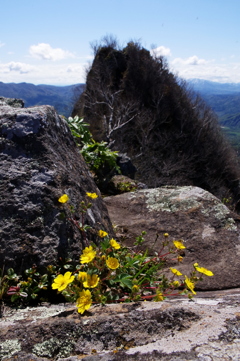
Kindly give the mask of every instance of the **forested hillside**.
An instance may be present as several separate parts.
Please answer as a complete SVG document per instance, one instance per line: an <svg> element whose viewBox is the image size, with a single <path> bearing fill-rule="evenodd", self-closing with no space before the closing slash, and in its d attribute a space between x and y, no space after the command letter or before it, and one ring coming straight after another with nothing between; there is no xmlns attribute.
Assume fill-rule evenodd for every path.
<svg viewBox="0 0 240 361"><path fill-rule="evenodd" d="M195 90L200 94L207 104L211 107L218 117L219 124L222 126L222 129L236 150L240 157L240 83L220 83L197 79L191 79L189 82L193 88Z"/></svg>
<svg viewBox="0 0 240 361"><path fill-rule="evenodd" d="M106 140L112 149L127 153L132 159L138 170L136 178L151 187L167 185L195 185L203 188L222 198L231 197L237 205L239 197L239 188L238 181L240 174L238 162L235 153L223 136L217 120L214 114L201 98L188 89L187 85L175 77L169 70L166 61L163 57L153 56L138 43L131 42L125 47L121 49L113 39L106 39L105 42L95 47L95 57L87 77L86 88L75 105L73 115L85 116L85 121L89 122L95 140Z"/></svg>
<svg viewBox="0 0 240 361"><path fill-rule="evenodd" d="M38 85L27 83L21 83L17 84L13 83L4 83L0 82L0 96L11 98L18 98L23 99L26 107L38 105L50 105L54 106L58 113L67 117L70 116L75 102L84 89L84 84L79 84L67 86Z"/></svg>

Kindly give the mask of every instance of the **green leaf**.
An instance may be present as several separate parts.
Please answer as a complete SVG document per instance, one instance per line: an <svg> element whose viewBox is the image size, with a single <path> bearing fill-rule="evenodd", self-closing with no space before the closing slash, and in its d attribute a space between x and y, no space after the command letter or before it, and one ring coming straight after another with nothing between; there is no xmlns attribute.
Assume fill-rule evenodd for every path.
<svg viewBox="0 0 240 361"><path fill-rule="evenodd" d="M120 283L121 287L127 287L131 289L132 289L133 284L132 281L132 276L124 273L123 273L119 275L117 275L117 276L113 281L113 282L118 283Z"/></svg>

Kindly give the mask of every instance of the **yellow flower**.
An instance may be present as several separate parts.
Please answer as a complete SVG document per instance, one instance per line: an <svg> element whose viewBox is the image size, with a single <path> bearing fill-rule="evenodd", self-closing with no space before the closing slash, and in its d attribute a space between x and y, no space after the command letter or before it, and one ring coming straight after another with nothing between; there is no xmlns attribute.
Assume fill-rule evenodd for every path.
<svg viewBox="0 0 240 361"><path fill-rule="evenodd" d="M93 288L97 286L99 282L99 278L97 274L90 275L88 273L87 278L83 283L83 286L86 288Z"/></svg>
<svg viewBox="0 0 240 361"><path fill-rule="evenodd" d="M80 256L80 260L82 264L84 263L88 263L92 261L95 257L96 255L96 251L93 250L92 246L88 246L90 247L86 247L83 251L83 254Z"/></svg>
<svg viewBox="0 0 240 361"><path fill-rule="evenodd" d="M181 272L174 268L170 268L171 272L175 275L177 276L181 276L183 274Z"/></svg>
<svg viewBox="0 0 240 361"><path fill-rule="evenodd" d="M106 255L102 255L101 258L102 260L106 260Z"/></svg>
<svg viewBox="0 0 240 361"><path fill-rule="evenodd" d="M116 240L112 238L110 241L110 245L116 250L121 248L120 244L117 242L116 241Z"/></svg>
<svg viewBox="0 0 240 361"><path fill-rule="evenodd" d="M185 283L188 289L194 294L196 294L196 292L194 290L195 285L193 281L191 281L186 275L185 278Z"/></svg>
<svg viewBox="0 0 240 361"><path fill-rule="evenodd" d="M92 301L91 296L91 292L88 290L84 290L82 291L81 291L79 295L80 295L78 299L77 300L77 304L76 304L79 313L83 314L85 310L87 310L91 307Z"/></svg>
<svg viewBox="0 0 240 361"><path fill-rule="evenodd" d="M164 298L163 294L159 292L159 294L158 292L154 298L155 303L156 302L165 300L164 299Z"/></svg>
<svg viewBox="0 0 240 361"><path fill-rule="evenodd" d="M213 272L203 267L199 267L198 263L195 263L194 266L197 271L204 274L208 276L213 276L214 274Z"/></svg>
<svg viewBox="0 0 240 361"><path fill-rule="evenodd" d="M180 282L176 280L172 282L172 285L177 288L178 287L180 286Z"/></svg>
<svg viewBox="0 0 240 361"><path fill-rule="evenodd" d="M78 275L78 279L81 283L82 282L86 281L87 277L87 273L85 272L80 271Z"/></svg>
<svg viewBox="0 0 240 361"><path fill-rule="evenodd" d="M20 283L22 287L23 285L23 287L28 285L28 282L24 281L21 281Z"/></svg>
<svg viewBox="0 0 240 361"><path fill-rule="evenodd" d="M177 259L179 261L177 262L182 262L183 258L182 256L178 255Z"/></svg>
<svg viewBox="0 0 240 361"><path fill-rule="evenodd" d="M133 285L132 290L134 292L138 292L139 290L139 286L137 285Z"/></svg>
<svg viewBox="0 0 240 361"><path fill-rule="evenodd" d="M184 249L187 248L183 245L182 241L173 241L174 244L177 249Z"/></svg>
<svg viewBox="0 0 240 361"><path fill-rule="evenodd" d="M168 237L170 235L168 233L164 233L164 237Z"/></svg>
<svg viewBox="0 0 240 361"><path fill-rule="evenodd" d="M55 278L53 283L52 285L52 289L56 289L61 292L63 290L74 280L74 276L72 276L72 273L68 271L63 275L59 275Z"/></svg>
<svg viewBox="0 0 240 361"><path fill-rule="evenodd" d="M63 194L58 200L58 202L62 203L66 203L69 199L69 198L67 194Z"/></svg>
<svg viewBox="0 0 240 361"><path fill-rule="evenodd" d="M106 264L108 268L113 269L113 270L118 268L120 266L119 262L116 258L110 257L108 257L106 261Z"/></svg>
<svg viewBox="0 0 240 361"><path fill-rule="evenodd" d="M87 192L86 195L91 198L94 199L98 198L98 195L95 193L91 193Z"/></svg>
<svg viewBox="0 0 240 361"><path fill-rule="evenodd" d="M103 238L108 235L108 233L104 231L100 230L98 232L98 236L102 238Z"/></svg>

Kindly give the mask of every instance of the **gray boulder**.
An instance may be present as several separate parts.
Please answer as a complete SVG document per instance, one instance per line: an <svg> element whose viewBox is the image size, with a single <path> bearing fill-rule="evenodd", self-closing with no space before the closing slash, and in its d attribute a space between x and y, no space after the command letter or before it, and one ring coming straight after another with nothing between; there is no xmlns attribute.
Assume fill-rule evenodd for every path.
<svg viewBox="0 0 240 361"><path fill-rule="evenodd" d="M231 212L220 200L208 192L200 188L191 186L179 187L168 186L160 188L142 190L104 198L112 223L118 226L118 235L127 246L132 246L136 237L143 231L147 231L146 240L142 247L149 249L151 253L160 251L164 233L168 233L171 240L183 239L186 249L182 252L183 262L175 267L187 276L193 269L192 265L196 262L201 266L214 271L214 277L204 277L204 281L197 283L198 289L222 289L240 287L240 239L239 216ZM159 237L155 243L157 233Z"/></svg>
<svg viewBox="0 0 240 361"><path fill-rule="evenodd" d="M1 108L3 106L10 106L16 108L24 108L24 101L22 99L10 98L0 97L0 104Z"/></svg>
<svg viewBox="0 0 240 361"><path fill-rule="evenodd" d="M53 107L43 106L23 109L19 107L10 107L5 103L0 108L0 167L1 171L0 178L0 268L5 268L13 267L16 272L21 272L35 264L41 268L59 261L59 258L65 259L70 257L78 261L81 251L87 244L82 234L74 224L81 220L79 210L81 201L88 202L92 200L86 196L86 192L94 192L100 194L84 161L80 154L65 120L56 113ZM105 205L100 197L92 201L93 205L86 214L86 223L93 227L90 233L90 240L97 242L96 230L103 229L111 234L112 228ZM58 202L59 197L66 192L69 196L71 204L75 210L71 210L68 203L62 204Z"/></svg>

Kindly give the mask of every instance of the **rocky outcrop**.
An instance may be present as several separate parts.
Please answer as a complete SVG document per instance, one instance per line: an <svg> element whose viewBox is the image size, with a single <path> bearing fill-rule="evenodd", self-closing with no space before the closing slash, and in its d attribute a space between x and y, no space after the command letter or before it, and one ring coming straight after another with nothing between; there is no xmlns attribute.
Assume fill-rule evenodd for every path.
<svg viewBox="0 0 240 361"><path fill-rule="evenodd" d="M193 301L181 298L160 302L144 302L125 304L115 304L103 306L95 305L84 317L78 314L74 305L66 306L62 305L23 309L17 311L5 310L5 315L0 321L0 360L43 361L55 360L62 361L75 361L82 359L89 361L121 361L146 360L153 361L157 360L166 361L200 361L211 360L215 361L230 360L239 361L240 333L240 298L239 300L240 290L206 293L203 299L201 294Z"/></svg>
<svg viewBox="0 0 240 361"><path fill-rule="evenodd" d="M16 108L24 108L24 101L22 99L10 98L0 97L0 104L1 108L3 106L10 106Z"/></svg>
<svg viewBox="0 0 240 361"><path fill-rule="evenodd" d="M136 237L140 235L142 231L147 231L143 247L155 252L160 250L165 232L169 233L171 240L183 239L186 248L183 253L183 262L176 267L186 275L193 269L192 265L196 262L214 272L214 277L205 277L203 281L197 284L198 289L222 289L240 287L240 235L239 216L233 213L216 197L200 188L191 186L181 187L174 187L169 186L160 188L142 190L104 198L112 223L118 225L118 234L127 246L132 246ZM157 233L159 237L154 244Z"/></svg>
<svg viewBox="0 0 240 361"><path fill-rule="evenodd" d="M6 268L13 267L16 272L21 272L35 264L41 267L58 262L59 258L69 257L79 260L79 255L84 244L81 233L69 218L79 219L79 206L81 201L90 202L85 192L95 192L100 194L84 161L80 154L65 120L56 113L53 107L47 106L34 107L25 109L9 106L9 101L2 101L0 108L0 170L0 268ZM111 234L112 229L106 207L100 196L93 203L86 215L86 223L94 228L89 239L96 241L96 230L103 229ZM66 205L58 202L58 198L65 193L69 195L74 211ZM11 105L16 104L17 102L10 101ZM17 104L21 106L21 101Z"/></svg>
<svg viewBox="0 0 240 361"><path fill-rule="evenodd" d="M123 175L115 175L109 180L107 191L108 195L113 195L120 194L131 191L134 191L138 189L143 189L148 187L144 184L136 181L135 180Z"/></svg>

